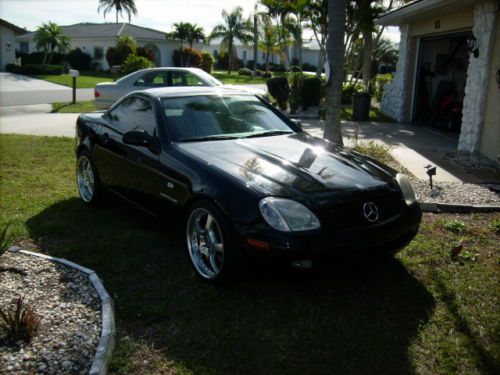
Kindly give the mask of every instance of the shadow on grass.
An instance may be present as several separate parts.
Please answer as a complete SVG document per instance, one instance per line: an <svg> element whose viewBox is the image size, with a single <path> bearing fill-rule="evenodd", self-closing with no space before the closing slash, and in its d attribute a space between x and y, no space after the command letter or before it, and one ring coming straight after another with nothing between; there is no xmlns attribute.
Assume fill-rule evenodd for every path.
<svg viewBox="0 0 500 375"><path fill-rule="evenodd" d="M256 270L244 280L229 286L215 287L199 281L192 272L184 249L181 213L175 213L163 220L151 219L120 202L111 203L103 208L87 208L76 198L55 204L30 219L27 224L32 237L42 251L69 259L96 270L115 299L118 327L121 334L152 343L162 356L195 373L270 374L392 373L397 374L413 372L413 367L408 355L408 347L433 310L434 301L430 293L396 260L375 263L367 266L307 274L275 272L265 268ZM110 370L119 373L129 372L122 365L128 358L121 358ZM114 356L124 356L118 344Z"/></svg>

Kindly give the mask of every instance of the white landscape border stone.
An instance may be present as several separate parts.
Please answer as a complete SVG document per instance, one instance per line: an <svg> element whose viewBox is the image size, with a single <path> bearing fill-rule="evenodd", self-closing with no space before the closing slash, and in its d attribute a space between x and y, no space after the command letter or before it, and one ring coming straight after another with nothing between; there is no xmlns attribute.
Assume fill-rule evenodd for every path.
<svg viewBox="0 0 500 375"><path fill-rule="evenodd" d="M79 265L68 260L30 251L24 250L16 246L11 246L8 251L15 253L20 253L45 259L62 264L68 267L86 274L89 280L92 284L98 294L101 301L101 312L102 318L101 329L101 333L97 348L89 373L89 375L104 375L108 373L108 368L115 342L115 334L116 330L115 325L113 300L105 288L95 271Z"/></svg>

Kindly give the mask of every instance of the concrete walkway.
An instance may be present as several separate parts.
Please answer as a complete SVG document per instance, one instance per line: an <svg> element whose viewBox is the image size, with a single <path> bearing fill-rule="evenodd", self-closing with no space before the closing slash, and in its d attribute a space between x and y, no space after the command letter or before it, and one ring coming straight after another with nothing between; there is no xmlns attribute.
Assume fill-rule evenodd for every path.
<svg viewBox="0 0 500 375"><path fill-rule="evenodd" d="M456 151L458 136L449 133L445 134L411 124L368 122L355 122L345 121L343 125L343 137L345 146L354 146L355 142L356 123L359 127L358 134L358 142L373 142L389 147L392 156L416 177L423 180L428 180L425 165L432 164L437 166L437 174L433 180L444 182L467 182L476 183L480 181L444 161L440 156L443 152ZM318 137L323 137L323 123L317 120L303 120L303 129Z"/></svg>
<svg viewBox="0 0 500 375"><path fill-rule="evenodd" d="M43 104L41 105L34 105L18 107L0 107L0 133L11 133L28 135L47 136L56 136L75 137L75 130L76 120L79 114L66 114L50 113L52 106L49 104Z"/></svg>
<svg viewBox="0 0 500 375"><path fill-rule="evenodd" d="M52 83L31 77L10 73L0 72L0 106L9 106L28 105L61 102L68 102L72 100L72 89L68 87ZM94 100L94 89L77 89L77 101Z"/></svg>

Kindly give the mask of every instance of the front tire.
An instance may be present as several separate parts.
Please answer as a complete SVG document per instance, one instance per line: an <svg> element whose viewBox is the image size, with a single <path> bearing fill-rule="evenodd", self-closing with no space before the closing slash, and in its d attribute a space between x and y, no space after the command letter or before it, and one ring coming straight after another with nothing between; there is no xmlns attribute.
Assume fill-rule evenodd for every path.
<svg viewBox="0 0 500 375"><path fill-rule="evenodd" d="M76 176L77 178L77 186L80 197L87 205L95 205L100 201L101 187L100 181L95 167L91 161L90 155L88 151L85 150L78 153L77 160Z"/></svg>
<svg viewBox="0 0 500 375"><path fill-rule="evenodd" d="M230 222L216 205L209 201L199 201L192 205L188 211L186 223L186 231L187 247L192 265L197 275L206 281L213 282L217 282L234 278L234 277L241 268L241 260L242 252L238 242L236 233Z"/></svg>

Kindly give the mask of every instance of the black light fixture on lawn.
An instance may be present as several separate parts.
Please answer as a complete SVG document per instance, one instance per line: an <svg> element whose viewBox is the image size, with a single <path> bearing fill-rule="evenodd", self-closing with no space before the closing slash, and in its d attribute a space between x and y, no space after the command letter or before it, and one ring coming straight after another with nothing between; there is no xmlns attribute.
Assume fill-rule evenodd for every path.
<svg viewBox="0 0 500 375"><path fill-rule="evenodd" d="M467 40L467 44L468 52L473 54L475 58L478 58L479 54L479 49L477 45L477 40L473 33L472 33L468 36Z"/></svg>

